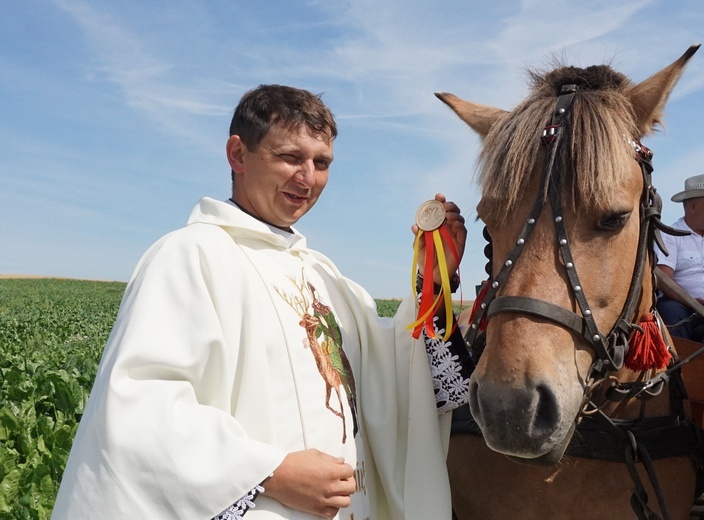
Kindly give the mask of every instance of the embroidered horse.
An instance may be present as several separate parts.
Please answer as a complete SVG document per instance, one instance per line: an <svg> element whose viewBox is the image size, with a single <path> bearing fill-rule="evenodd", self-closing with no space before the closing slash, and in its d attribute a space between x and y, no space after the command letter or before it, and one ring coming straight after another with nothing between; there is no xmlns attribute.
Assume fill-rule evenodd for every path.
<svg viewBox="0 0 704 520"><path fill-rule="evenodd" d="M470 409L482 436L457 431L451 438L448 462L455 514L460 519L605 519L642 518L687 519L694 500L696 474L701 462L700 428L690 421L675 349L654 308L653 242L660 230L671 231L659 221L661 201L651 183L651 152L639 142L661 122L668 97L698 44L669 66L637 85L606 64L584 68L561 66L544 73L531 72L532 90L528 97L512 111L476 104L446 93L436 95L482 138L479 179L483 195L476 209L490 240L490 276L476 305L466 339L479 363L470 381Z"/></svg>

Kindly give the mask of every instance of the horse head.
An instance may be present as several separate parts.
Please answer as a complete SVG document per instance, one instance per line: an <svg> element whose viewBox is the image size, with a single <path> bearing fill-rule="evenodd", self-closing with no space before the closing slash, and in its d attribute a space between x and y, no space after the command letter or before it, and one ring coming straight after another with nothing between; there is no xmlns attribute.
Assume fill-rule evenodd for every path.
<svg viewBox="0 0 704 520"><path fill-rule="evenodd" d="M517 460L538 464L553 464L561 459L587 402L598 393L593 380L613 375L621 381L631 381L640 376L622 365L640 316L654 313L654 287L652 247L653 229L644 227L653 213L659 218L659 197L650 183L650 152L639 143L661 123L667 99L698 44L670 65L637 85L606 64L583 69L564 65L543 73L531 72L532 90L528 97L511 111L470 102L448 93L435 94L483 138L478 168L482 197L476 209L491 238L491 285L481 313L487 320L482 354L470 382L470 408L488 446Z"/></svg>

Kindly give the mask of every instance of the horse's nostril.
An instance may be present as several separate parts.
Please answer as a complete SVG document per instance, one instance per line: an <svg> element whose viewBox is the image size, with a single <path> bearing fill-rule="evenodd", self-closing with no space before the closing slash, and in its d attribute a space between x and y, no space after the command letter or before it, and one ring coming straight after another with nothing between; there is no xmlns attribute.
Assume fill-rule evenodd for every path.
<svg viewBox="0 0 704 520"><path fill-rule="evenodd" d="M536 388L537 400L533 423L533 427L536 434L545 435L550 435L555 429L560 422L561 418L560 410L558 404L554 391L549 387L545 385L540 385Z"/></svg>
<svg viewBox="0 0 704 520"><path fill-rule="evenodd" d="M481 424L481 412L479 404L478 393L478 384L472 379L470 379L469 386L469 404L472 415L477 424Z"/></svg>

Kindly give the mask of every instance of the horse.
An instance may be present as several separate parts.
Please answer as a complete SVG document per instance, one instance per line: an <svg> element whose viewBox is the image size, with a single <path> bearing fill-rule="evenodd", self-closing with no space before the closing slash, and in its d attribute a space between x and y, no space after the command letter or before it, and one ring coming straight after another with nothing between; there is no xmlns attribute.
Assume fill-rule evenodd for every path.
<svg viewBox="0 0 704 520"><path fill-rule="evenodd" d="M531 93L511 111L467 101L447 92L435 95L480 136L478 179L482 194L476 209L488 239L488 279L477 296L465 339L477 365L470 379L469 406L472 415L451 435L447 460L454 513L459 520L552 519L687 519L698 493L702 467L701 426L692 421L676 349L655 308L657 280L654 274L654 246L661 232L676 232L660 222L661 199L652 184L652 152L640 143L662 123L666 101L698 45L691 46L678 60L637 84L607 64L581 68L557 63L550 71L529 71Z"/></svg>

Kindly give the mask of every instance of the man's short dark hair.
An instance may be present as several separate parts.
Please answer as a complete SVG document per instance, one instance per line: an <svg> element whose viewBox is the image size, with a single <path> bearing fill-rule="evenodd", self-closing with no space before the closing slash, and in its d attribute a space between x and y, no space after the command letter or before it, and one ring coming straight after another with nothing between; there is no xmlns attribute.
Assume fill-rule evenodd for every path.
<svg viewBox="0 0 704 520"><path fill-rule="evenodd" d="M237 134L250 151L254 151L273 124L281 124L289 129L296 129L304 125L311 131L317 134L326 135L331 142L337 135L337 129L333 114L321 100L322 94L315 95L308 91L291 87L279 85L261 85L244 94L234 112L230 127L230 136Z"/></svg>

